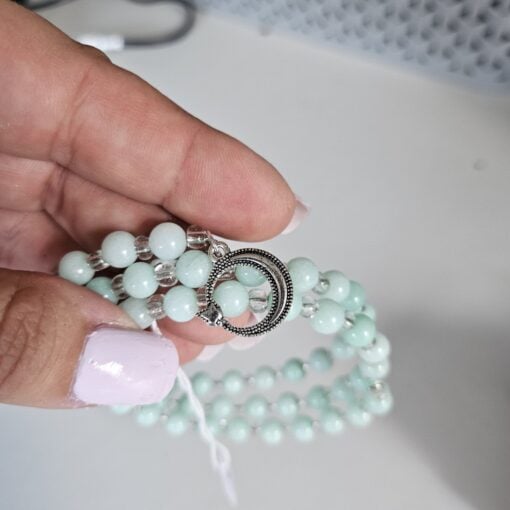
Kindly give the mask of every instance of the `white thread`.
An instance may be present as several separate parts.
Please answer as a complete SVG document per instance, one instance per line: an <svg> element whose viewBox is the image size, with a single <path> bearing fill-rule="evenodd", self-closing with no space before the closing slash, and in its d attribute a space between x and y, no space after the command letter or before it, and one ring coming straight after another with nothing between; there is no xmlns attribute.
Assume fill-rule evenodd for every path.
<svg viewBox="0 0 510 510"><path fill-rule="evenodd" d="M224 444L217 440L207 424L204 409L201 403L194 392L189 378L182 368L179 366L176 376L178 382L182 390L187 396L191 407L196 417L200 435L209 448L210 458L211 464L214 470L219 474L225 495L231 507L236 507L238 503L237 495L231 467L231 455L229 450ZM161 331L155 320L151 327L152 331L160 336L164 336Z"/></svg>

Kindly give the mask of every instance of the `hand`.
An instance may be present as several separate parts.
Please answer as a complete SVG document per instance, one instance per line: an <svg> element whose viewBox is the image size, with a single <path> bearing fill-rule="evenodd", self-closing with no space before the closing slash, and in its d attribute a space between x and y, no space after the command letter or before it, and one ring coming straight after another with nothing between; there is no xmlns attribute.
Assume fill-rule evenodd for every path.
<svg viewBox="0 0 510 510"><path fill-rule="evenodd" d="M267 239L281 232L301 208L282 176L267 162L239 142L207 126L178 107L138 77L111 64L105 56L94 49L77 44L41 18L11 2L0 0L0 268L0 300L0 402L46 407L70 407L93 404L129 404L146 403L162 399L173 383L177 362L184 363L198 355L204 344L227 341L226 332L209 328L197 318L184 326L165 321L163 327L171 342L138 330L122 310L90 291L45 273L53 273L61 256L74 248L93 252L106 234L117 229L146 234L154 225L176 215L184 221L199 224L224 237L249 241ZM115 365L117 372L107 369Z"/></svg>

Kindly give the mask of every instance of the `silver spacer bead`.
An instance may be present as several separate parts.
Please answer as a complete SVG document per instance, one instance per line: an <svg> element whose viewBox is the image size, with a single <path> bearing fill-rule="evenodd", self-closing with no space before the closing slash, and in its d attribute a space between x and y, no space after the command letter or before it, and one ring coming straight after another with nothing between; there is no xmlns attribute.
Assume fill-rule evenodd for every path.
<svg viewBox="0 0 510 510"><path fill-rule="evenodd" d="M125 299L129 296L125 290L123 284L123 274L118 274L113 277L112 282L112 288L115 293L119 299Z"/></svg>
<svg viewBox="0 0 510 510"><path fill-rule="evenodd" d="M254 313L262 313L266 311L268 307L268 293L264 289L258 288L254 288L249 290L248 295L249 293L249 304L250 310Z"/></svg>
<svg viewBox="0 0 510 510"><path fill-rule="evenodd" d="M319 278L319 280L315 287L314 286L313 290L315 293L320 295L324 294L328 291L330 284L328 279L321 274Z"/></svg>
<svg viewBox="0 0 510 510"><path fill-rule="evenodd" d="M300 313L300 315L306 318L312 318L315 314L319 308L318 301L314 296L304 295L302 301L302 307Z"/></svg>
<svg viewBox="0 0 510 510"><path fill-rule="evenodd" d="M171 287L177 284L178 280L176 274L176 270L175 261L162 261L157 259L151 263L153 264L155 275L158 282L159 286L164 287Z"/></svg>
<svg viewBox="0 0 510 510"><path fill-rule="evenodd" d="M195 225L190 225L187 228L186 236L187 234L187 244L188 248L193 249L197 249L201 250L207 248L210 242L210 232L202 227Z"/></svg>
<svg viewBox="0 0 510 510"><path fill-rule="evenodd" d="M98 250L88 255L87 260L88 263L91 268L92 269L97 272L106 269L110 267L110 265L103 260L102 257L101 250Z"/></svg>
<svg viewBox="0 0 510 510"><path fill-rule="evenodd" d="M346 330L350 329L353 327L354 323L355 322L354 317L349 315L350 316L346 316L343 326L343 329Z"/></svg>
<svg viewBox="0 0 510 510"><path fill-rule="evenodd" d="M208 303L207 296L207 291L206 287L201 287L196 289L196 292L197 302L199 310L201 310L205 309Z"/></svg>
<svg viewBox="0 0 510 510"><path fill-rule="evenodd" d="M138 259L144 261L150 260L153 255L150 249L149 245L149 241L148 237L143 235L138 235L135 239L134 243Z"/></svg>
<svg viewBox="0 0 510 510"><path fill-rule="evenodd" d="M149 315L155 320L159 320L164 319L166 315L163 306L163 295L159 294L155 294L148 298L146 302L146 306L149 312Z"/></svg>

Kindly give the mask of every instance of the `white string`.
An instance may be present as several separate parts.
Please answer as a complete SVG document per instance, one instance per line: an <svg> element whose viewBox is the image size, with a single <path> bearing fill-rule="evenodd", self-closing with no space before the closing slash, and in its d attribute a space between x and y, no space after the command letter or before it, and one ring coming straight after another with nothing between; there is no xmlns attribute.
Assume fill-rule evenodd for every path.
<svg viewBox="0 0 510 510"><path fill-rule="evenodd" d="M198 429L201 437L209 447L211 465L220 477L225 495L231 507L236 507L238 503L238 499L231 466L231 455L229 450L224 444L217 440L207 424L204 408L202 404L194 392L189 378L182 368L179 366L176 376L178 382L183 392L187 395L191 408L194 413L197 420ZM152 331L163 337L163 335L156 321L154 321L151 327Z"/></svg>

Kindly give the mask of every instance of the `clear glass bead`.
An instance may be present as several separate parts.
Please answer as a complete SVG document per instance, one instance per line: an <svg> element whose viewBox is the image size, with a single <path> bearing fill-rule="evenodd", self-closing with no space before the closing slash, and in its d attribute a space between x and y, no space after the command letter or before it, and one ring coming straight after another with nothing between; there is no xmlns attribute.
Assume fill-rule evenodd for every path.
<svg viewBox="0 0 510 510"><path fill-rule="evenodd" d="M128 295L124 288L123 281L123 274L118 274L112 278L112 288L119 299L125 299L129 296Z"/></svg>
<svg viewBox="0 0 510 510"><path fill-rule="evenodd" d="M176 274L176 267L174 261L162 261L158 259L153 262L154 270L158 284L162 287L171 287L177 284L178 280Z"/></svg>
<svg viewBox="0 0 510 510"><path fill-rule="evenodd" d="M303 296L302 302L302 306L300 314L306 318L310 318L314 316L317 311L319 307L318 305L318 301L315 297L311 296Z"/></svg>
<svg viewBox="0 0 510 510"><path fill-rule="evenodd" d="M210 235L209 231L197 225L191 225L187 227L186 238L187 236L187 246L191 249L202 249L206 248L209 244L210 240Z"/></svg>
<svg viewBox="0 0 510 510"><path fill-rule="evenodd" d="M87 262L91 268L92 269L97 272L106 269L110 267L111 266L102 259L101 250L98 250L88 255L87 260Z"/></svg>
<svg viewBox="0 0 510 510"><path fill-rule="evenodd" d="M155 294L148 298L147 301L146 306L148 310L151 317L155 320L159 320L163 319L166 315L163 306L163 300L164 296L160 294Z"/></svg>
<svg viewBox="0 0 510 510"><path fill-rule="evenodd" d="M235 270L235 268L230 268L221 274L217 281L219 283L236 279Z"/></svg>
<svg viewBox="0 0 510 510"><path fill-rule="evenodd" d="M151 259L153 255L151 250L149 246L149 240L147 236L141 235L136 237L134 242L135 246L136 253L139 260L146 261Z"/></svg>
<svg viewBox="0 0 510 510"><path fill-rule="evenodd" d="M314 292L320 295L322 295L326 293L329 289L330 284L329 283L329 279L322 275L322 272L319 276L319 280L318 282L313 289Z"/></svg>
<svg viewBox="0 0 510 510"><path fill-rule="evenodd" d="M221 241L213 240L210 244L208 251L208 255L213 262L215 262L230 252L230 248L225 242Z"/></svg>
<svg viewBox="0 0 510 510"><path fill-rule="evenodd" d="M249 306L251 311L255 313L262 313L266 311L268 307L268 294L264 289L256 288L249 290Z"/></svg>

